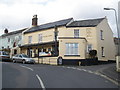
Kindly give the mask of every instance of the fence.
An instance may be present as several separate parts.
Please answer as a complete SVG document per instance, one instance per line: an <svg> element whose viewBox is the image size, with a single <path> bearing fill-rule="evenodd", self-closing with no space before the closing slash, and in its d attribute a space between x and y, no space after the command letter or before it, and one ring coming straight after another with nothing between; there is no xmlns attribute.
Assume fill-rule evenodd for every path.
<svg viewBox="0 0 120 90"><path fill-rule="evenodd" d="M37 63L44 64L57 65L58 65L57 62L57 57L41 57L39 58L34 58L36 62Z"/></svg>

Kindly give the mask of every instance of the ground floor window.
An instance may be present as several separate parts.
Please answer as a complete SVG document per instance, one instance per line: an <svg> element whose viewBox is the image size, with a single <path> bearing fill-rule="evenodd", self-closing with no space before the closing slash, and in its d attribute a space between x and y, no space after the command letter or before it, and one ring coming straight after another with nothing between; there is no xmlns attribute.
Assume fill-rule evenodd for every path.
<svg viewBox="0 0 120 90"><path fill-rule="evenodd" d="M66 55L78 55L78 43L66 43Z"/></svg>
<svg viewBox="0 0 120 90"><path fill-rule="evenodd" d="M87 47L87 51L88 53L91 49L92 51L92 44L88 44Z"/></svg>
<svg viewBox="0 0 120 90"><path fill-rule="evenodd" d="M101 47L101 51L102 57L105 57L104 47Z"/></svg>

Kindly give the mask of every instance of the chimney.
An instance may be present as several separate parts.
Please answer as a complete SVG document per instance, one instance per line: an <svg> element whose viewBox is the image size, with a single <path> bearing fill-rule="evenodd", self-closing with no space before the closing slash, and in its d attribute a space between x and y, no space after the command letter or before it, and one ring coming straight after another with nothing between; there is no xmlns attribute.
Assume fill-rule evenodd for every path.
<svg viewBox="0 0 120 90"><path fill-rule="evenodd" d="M5 35L6 34L8 33L8 29L6 28L4 31Z"/></svg>
<svg viewBox="0 0 120 90"><path fill-rule="evenodd" d="M38 21L37 15L34 15L32 19L32 26L37 26L37 19Z"/></svg>

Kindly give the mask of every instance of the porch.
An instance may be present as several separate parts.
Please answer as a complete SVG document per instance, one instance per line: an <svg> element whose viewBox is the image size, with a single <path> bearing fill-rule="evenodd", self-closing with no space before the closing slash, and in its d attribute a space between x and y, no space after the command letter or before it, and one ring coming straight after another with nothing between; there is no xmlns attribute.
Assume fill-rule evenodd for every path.
<svg viewBox="0 0 120 90"><path fill-rule="evenodd" d="M21 53L27 54L28 56L32 58L45 57L52 57L60 55L59 54L59 49L58 51L59 45L60 44L57 42L58 43L54 43L56 42L54 41L52 42L48 42L33 44L27 44L20 47L21 49ZM56 45L54 44L58 44L57 45L57 47L54 46Z"/></svg>

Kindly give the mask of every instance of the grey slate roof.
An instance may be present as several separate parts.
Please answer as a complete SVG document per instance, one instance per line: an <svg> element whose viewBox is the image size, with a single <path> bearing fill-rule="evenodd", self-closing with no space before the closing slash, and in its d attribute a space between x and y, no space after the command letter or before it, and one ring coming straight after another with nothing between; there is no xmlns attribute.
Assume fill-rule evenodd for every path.
<svg viewBox="0 0 120 90"><path fill-rule="evenodd" d="M66 26L69 27L94 27L98 25L103 19L106 19L104 18L101 18L97 19L92 19L86 20L74 21L68 25Z"/></svg>
<svg viewBox="0 0 120 90"><path fill-rule="evenodd" d="M3 37L16 34L18 33L22 33L23 31L27 29L28 28L23 28L25 29L18 30L11 32L10 32L6 34L0 35Z"/></svg>
<svg viewBox="0 0 120 90"><path fill-rule="evenodd" d="M72 20L74 19L72 18L68 18L70 19L66 19L58 21L45 24L40 25L35 27L32 27L23 33L28 33L42 30L47 29L54 28L55 26L59 26L57 27L61 26L65 26Z"/></svg>

